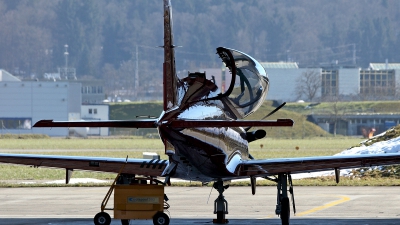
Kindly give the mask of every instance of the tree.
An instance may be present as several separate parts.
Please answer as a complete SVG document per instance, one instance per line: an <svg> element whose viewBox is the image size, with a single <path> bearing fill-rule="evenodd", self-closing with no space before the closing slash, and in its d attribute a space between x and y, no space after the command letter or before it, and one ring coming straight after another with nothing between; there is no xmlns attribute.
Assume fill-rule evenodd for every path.
<svg viewBox="0 0 400 225"><path fill-rule="evenodd" d="M333 133L335 137L337 133L338 126L341 122L346 120L346 116L345 118L347 104L338 104L341 102L339 97L332 97L331 109L329 121L333 124ZM346 133L343 135L347 135L347 131Z"/></svg>
<svg viewBox="0 0 400 225"><path fill-rule="evenodd" d="M297 82L296 89L296 94L298 99L300 99L304 96L308 101L313 101L315 97L317 97L318 90L320 90L322 84L320 71L314 70L308 70L304 72L303 72L300 77L295 81Z"/></svg>

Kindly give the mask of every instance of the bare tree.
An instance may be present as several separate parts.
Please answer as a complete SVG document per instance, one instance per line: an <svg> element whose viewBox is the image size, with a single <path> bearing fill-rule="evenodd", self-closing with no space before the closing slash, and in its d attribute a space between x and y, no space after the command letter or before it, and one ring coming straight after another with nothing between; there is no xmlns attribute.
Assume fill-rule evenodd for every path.
<svg viewBox="0 0 400 225"><path fill-rule="evenodd" d="M303 72L300 77L295 81L297 82L296 89L296 94L298 98L299 99L300 99L304 96L307 100L312 101L316 96L322 85L321 76L320 72L316 70L308 70L304 72Z"/></svg>

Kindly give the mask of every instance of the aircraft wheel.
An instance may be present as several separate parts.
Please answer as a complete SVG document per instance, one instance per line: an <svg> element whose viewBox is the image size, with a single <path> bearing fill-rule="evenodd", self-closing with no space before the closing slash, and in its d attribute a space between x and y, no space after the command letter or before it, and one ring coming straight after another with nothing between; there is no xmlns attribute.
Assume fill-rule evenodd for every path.
<svg viewBox="0 0 400 225"><path fill-rule="evenodd" d="M282 224L283 225L289 225L290 219L290 208L289 199L290 198L286 197L281 200L281 211L280 216Z"/></svg>
<svg viewBox="0 0 400 225"><path fill-rule="evenodd" d="M164 213L159 212L159 213L156 214L153 218L153 224L156 225L169 225L170 220L168 216Z"/></svg>
<svg viewBox="0 0 400 225"><path fill-rule="evenodd" d="M100 212L96 214L94 218L94 224L97 225L110 225L111 223L111 218L109 214L105 212Z"/></svg>
<svg viewBox="0 0 400 225"><path fill-rule="evenodd" d="M217 220L218 222L222 222L224 219L224 212L222 211L217 211Z"/></svg>
<svg viewBox="0 0 400 225"><path fill-rule="evenodd" d="M121 219L121 224L124 225L129 225L130 224L130 220L128 219Z"/></svg>

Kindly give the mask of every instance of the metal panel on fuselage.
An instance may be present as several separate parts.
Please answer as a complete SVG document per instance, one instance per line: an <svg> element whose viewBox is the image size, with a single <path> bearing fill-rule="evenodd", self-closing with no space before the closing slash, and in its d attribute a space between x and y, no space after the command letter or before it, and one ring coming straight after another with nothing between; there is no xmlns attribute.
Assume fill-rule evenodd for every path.
<svg viewBox="0 0 400 225"><path fill-rule="evenodd" d="M225 128L191 128L179 130L169 130L168 136L172 139L168 140L174 145L176 152L174 156L173 155L174 160L179 161L180 170L178 170L174 177L204 181L209 181L218 178L225 178L239 176L234 172L241 161L237 159L243 159L247 160L249 155L247 145L247 141L242 137L244 132L242 128L233 128L227 127Z"/></svg>

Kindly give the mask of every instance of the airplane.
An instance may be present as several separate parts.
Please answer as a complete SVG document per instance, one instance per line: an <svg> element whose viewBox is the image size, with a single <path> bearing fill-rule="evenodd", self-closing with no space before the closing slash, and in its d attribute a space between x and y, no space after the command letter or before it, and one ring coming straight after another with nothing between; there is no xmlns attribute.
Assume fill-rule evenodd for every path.
<svg viewBox="0 0 400 225"><path fill-rule="evenodd" d="M254 159L249 151L248 143L266 137L265 130L248 131L253 127L264 127L293 126L294 122L290 119L264 120L243 120L257 110L266 98L270 82L266 72L259 62L247 54L240 51L220 46L216 50L218 55L231 73L231 83L224 93L212 79L207 78L205 73L195 72L184 78L179 78L176 73L175 60L175 46L173 41L172 18L172 8L170 0L163 0L164 16L163 111L158 118L142 120L90 121L64 121L40 120L33 127L108 127L131 128L157 128L169 160L151 159L134 159L26 154L0 154L0 163L31 165L38 167L62 168L66 170L66 183L68 183L73 170L83 170L119 173L122 181L131 179L139 175L147 177L164 177L163 185L170 185L171 177L206 183L212 182L219 195L214 204L214 214L218 215L214 223L222 224L227 223L228 203L223 195L232 180L245 178L250 179L252 195L256 194L256 178L264 178L277 183L277 199L275 213L280 217L282 225L288 225L290 221L291 201L294 213L296 212L291 174L319 171L334 170L337 183L339 180L340 169L365 167L400 163L400 154L352 155L271 159ZM95 216L94 224L107 225L112 221L107 213L102 212ZM157 225L169 225L169 218L153 221ZM125 219L121 224L130 224ZM268 115L278 111L282 105Z"/></svg>

